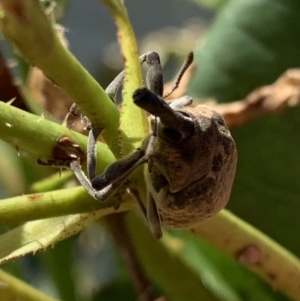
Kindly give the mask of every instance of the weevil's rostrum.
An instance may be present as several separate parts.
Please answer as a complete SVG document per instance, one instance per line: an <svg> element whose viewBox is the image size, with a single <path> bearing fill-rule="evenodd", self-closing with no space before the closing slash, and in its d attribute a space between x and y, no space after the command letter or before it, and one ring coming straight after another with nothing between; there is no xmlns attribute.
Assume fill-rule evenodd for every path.
<svg viewBox="0 0 300 301"><path fill-rule="evenodd" d="M140 61L148 63L148 72L146 76L146 87L136 90L133 96L134 103L141 108L151 114L152 133L144 140L141 147L125 157L114 162L100 175L96 175L96 143L102 129L92 126L84 115L82 119L88 124L89 136L87 154L88 175L86 176L81 169L80 160L75 160L70 163L71 168L80 182L91 196L100 201L104 201L116 191L136 168L147 162L145 170L145 178L148 190L147 209L143 208L143 202L139 199L139 203L145 213L153 235L158 238L162 236L161 224L167 228L193 228L206 219L212 216L225 206L228 201L234 177L237 157L235 144L221 115L205 105L189 106L193 103L191 97L185 96L167 103L163 98L163 79L159 56L156 52L150 52L140 57ZM115 100L116 94L124 79L124 70L116 78L108 87L106 91L111 98ZM167 96L177 87L183 74L193 61L193 54L190 53L178 76L174 86ZM138 198L136 191L134 195Z"/></svg>

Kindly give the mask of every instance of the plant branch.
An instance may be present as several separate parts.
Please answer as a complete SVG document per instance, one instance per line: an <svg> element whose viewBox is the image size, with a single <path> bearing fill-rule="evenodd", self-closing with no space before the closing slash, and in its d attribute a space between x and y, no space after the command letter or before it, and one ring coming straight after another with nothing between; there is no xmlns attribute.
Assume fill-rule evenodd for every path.
<svg viewBox="0 0 300 301"><path fill-rule="evenodd" d="M259 88L250 93L244 100L236 101L229 103L218 104L216 108L224 117L229 128L240 127L252 120L261 116L272 113L278 113L288 108L299 106L300 102L300 69L289 69L279 77L277 81L273 84Z"/></svg>
<svg viewBox="0 0 300 301"><path fill-rule="evenodd" d="M9 297L9 300L35 301L58 301L58 300L47 295L37 290L31 286L11 275L10 275L2 270L0 270L0 291L2 298L5 298L5 296Z"/></svg>
<svg viewBox="0 0 300 301"><path fill-rule="evenodd" d="M242 264L246 265L250 269L271 284L275 288L283 291L294 300L300 300L300 288L299 284L300 274L300 260L273 240L261 232L226 210L222 210L219 214L204 223L197 228L191 230L193 234L205 240L232 257Z"/></svg>
<svg viewBox="0 0 300 301"><path fill-rule="evenodd" d="M0 22L0 27L2 32L6 39L16 46L22 55L33 65L41 69L46 76L58 85L63 88L78 105L82 111L90 120L94 126L98 126L104 128L103 136L109 145L111 144L111 139L117 136L119 113L115 105L96 81L66 48L62 45L49 21L45 15L38 0L0 0L0 11L1 15Z"/></svg>
<svg viewBox="0 0 300 301"><path fill-rule="evenodd" d="M145 112L136 106L133 102L132 96L135 90L142 86L142 81L141 68L139 60L139 55L137 43L126 8L123 1L119 0L101 0L111 13L117 27L117 33L119 44L124 60L124 68L123 95L120 120L120 128L118 137L118 141L121 156L127 155L140 146L142 141L149 133L149 126L147 117ZM141 199L146 201L146 188L144 178L142 175L143 167L141 167L134 171L130 178L129 187L138 190Z"/></svg>
<svg viewBox="0 0 300 301"><path fill-rule="evenodd" d="M120 131L118 136L121 155L125 155L131 152L136 148L139 147L142 140L149 131L148 121L146 115L146 113L136 106L133 102L132 95L136 89L142 87L142 79L138 48L134 33L125 7L123 1L119 0L101 0L110 12L117 27L117 34L120 48L124 61L124 77L122 95L123 93L120 122ZM135 124L134 131L132 124Z"/></svg>
<svg viewBox="0 0 300 301"><path fill-rule="evenodd" d="M72 188L52 191L50 192L24 195L1 200L0 205L0 225L12 225L45 218L81 213L90 212L97 210L108 210L107 215L118 211L114 208L114 204L119 203L122 199L122 205L119 210L124 211L137 207L136 203L129 194L120 195L116 194L115 196L104 202L100 202L94 199L87 194L83 187Z"/></svg>
<svg viewBox="0 0 300 301"><path fill-rule="evenodd" d="M2 102L0 102L0 138L15 147L17 151L24 151L32 156L36 159L41 157L52 158L55 147L58 145L58 141L61 137L66 136L79 145L83 153L86 153L86 149L87 137L58 124L47 120L43 117L37 116L18 109ZM99 142L98 145L99 154L97 163L98 171L103 171L105 167L113 161L114 157L106 145Z"/></svg>
<svg viewBox="0 0 300 301"><path fill-rule="evenodd" d="M300 69L289 69L278 78L273 84L261 87L256 89L250 93L242 100L235 101L224 103L217 103L214 99L200 100L195 99L195 103L206 103L222 114L227 124L230 129L243 126L252 120L261 116L279 113L289 108L295 107L300 105ZM195 63L191 66L184 75L179 88L172 94L172 98L178 98L183 96L187 91L189 82L195 71ZM167 91L172 86L172 82L166 84L164 90Z"/></svg>

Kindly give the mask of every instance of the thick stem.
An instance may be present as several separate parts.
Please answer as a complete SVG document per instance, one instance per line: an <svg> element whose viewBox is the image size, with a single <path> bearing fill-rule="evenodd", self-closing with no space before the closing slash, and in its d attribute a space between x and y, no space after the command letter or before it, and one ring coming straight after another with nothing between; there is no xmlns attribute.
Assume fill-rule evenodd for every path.
<svg viewBox="0 0 300 301"><path fill-rule="evenodd" d="M121 200L112 198L104 202L100 202L87 195L86 191L81 187L72 188L52 191L50 192L19 196L2 200L0 203L0 225L12 225L18 223L23 223L29 221L52 217L88 212L89 212L101 209L106 210L106 214L115 213L113 206L115 203L119 204ZM122 204L119 210L123 211L135 208L137 205L128 194L124 196L118 196L122 198Z"/></svg>
<svg viewBox="0 0 300 301"><path fill-rule="evenodd" d="M53 152L58 143L58 140L65 135L78 144L83 152L86 153L86 149L87 137L68 129L68 128L47 120L43 117L37 116L18 109L2 102L0 102L0 138L15 147L17 151L24 151L32 155L34 159L44 157L49 158L53 158ZM98 152L99 154L97 162L98 171L103 171L105 167L113 161L114 157L105 144L101 143L98 143Z"/></svg>
<svg viewBox="0 0 300 301"><path fill-rule="evenodd" d="M7 273L1 270L0 271L0 282L1 286L0 291L1 295L5 300L5 296L11 300L34 301L58 301L58 300L49 296L48 296L22 281Z"/></svg>
<svg viewBox="0 0 300 301"><path fill-rule="evenodd" d="M84 114L87 116L94 126L105 128L103 135L109 145L111 145L111 139L117 136L117 132L119 113L115 105L96 81L66 48L62 45L49 21L42 10L38 0L0 0L0 4L2 5L0 23L1 30L6 39L16 46L22 55L33 65L42 70L44 74L56 84L63 88L78 105Z"/></svg>
<svg viewBox="0 0 300 301"><path fill-rule="evenodd" d="M294 300L300 300L300 287L299 283L300 275L300 264L299 259L263 233L261 232L226 210L222 210L218 215L207 221L197 228L192 230L193 234L205 240L246 266L268 282L275 288L283 291Z"/></svg>

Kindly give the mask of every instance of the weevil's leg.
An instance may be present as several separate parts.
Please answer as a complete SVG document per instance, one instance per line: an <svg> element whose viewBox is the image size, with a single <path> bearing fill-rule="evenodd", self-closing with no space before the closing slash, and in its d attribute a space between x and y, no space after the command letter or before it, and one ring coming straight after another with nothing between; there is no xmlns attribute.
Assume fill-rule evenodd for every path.
<svg viewBox="0 0 300 301"><path fill-rule="evenodd" d="M124 80L125 71L121 71L116 77L108 86L105 90L105 91L111 99L115 102L116 102L116 99L117 93Z"/></svg>
<svg viewBox="0 0 300 301"><path fill-rule="evenodd" d="M113 163L114 167L113 169L111 164L104 173L106 177L103 177L104 181L103 182L95 180L98 182L96 186L93 180L93 187L100 185L100 190L96 187L97 191L95 195L95 199L104 200L114 193L123 183L132 172L141 165L147 162L147 156L142 156L134 165L128 166L127 164L123 165L124 161L119 165L119 160ZM137 157L136 156L135 152L133 156L133 157ZM131 154L123 159L128 158ZM120 166L121 170L117 170ZM113 171L111 174L111 169ZM105 187L102 187L105 184Z"/></svg>
<svg viewBox="0 0 300 301"><path fill-rule="evenodd" d="M146 76L146 84L147 88L156 94L160 96L162 96L163 92L163 77L161 65L160 60L158 53L154 52L148 52L140 57L141 63L146 62L148 65L148 70Z"/></svg>
<svg viewBox="0 0 300 301"><path fill-rule="evenodd" d="M108 86L105 90L105 91L111 99L115 102L116 102L116 100L117 94L119 89L123 83L125 74L125 72L124 70L120 72ZM139 58L141 65L145 60L146 54L142 55Z"/></svg>
<svg viewBox="0 0 300 301"><path fill-rule="evenodd" d="M92 179L92 185L96 190L100 190L104 188L104 187L108 185L119 181L123 182L127 178L129 174L139 166L145 163L147 159L143 150L139 149L125 157L118 160L109 165L103 173L103 174L97 176Z"/></svg>
<svg viewBox="0 0 300 301"><path fill-rule="evenodd" d="M152 232L154 236L154 237L158 239L162 237L162 232L160 218L159 216L157 207L152 195L149 192L148 196L147 209L147 218Z"/></svg>
<svg viewBox="0 0 300 301"><path fill-rule="evenodd" d="M137 150L129 155L114 162L106 168L103 174L95 177L92 181L92 185L96 190L100 190L104 187L115 182L119 182L123 183L128 176L137 168L143 164L147 162L154 152L154 148L156 137L155 135L151 135L148 139L144 144L142 148Z"/></svg>
<svg viewBox="0 0 300 301"><path fill-rule="evenodd" d="M184 74L189 67L192 63L194 59L194 57L193 52L190 52L187 57L183 65L178 74L175 82L173 86L169 92L165 95L162 97L165 98L169 96L177 89Z"/></svg>
<svg viewBox="0 0 300 301"><path fill-rule="evenodd" d="M156 136L151 135L148 140L144 144L142 149L139 149L134 152L126 157L120 159L109 165L102 175L95 177L89 185L86 185L86 183L82 184L89 191L91 186L92 187L95 199L103 200L115 192L135 169L147 162L152 155L154 151L154 147ZM79 175L83 173L81 170L76 173L78 173L77 177L81 183L85 182L84 179L85 176ZM82 176L84 178L81 180Z"/></svg>
<svg viewBox="0 0 300 301"><path fill-rule="evenodd" d="M85 189L93 198L97 200L104 201L109 197L116 192L116 191L122 184L132 170L127 174L123 177L119 177L117 180L110 183L106 183L107 185L103 187L99 190L97 190L93 187L91 183L82 170L79 162L77 161L71 161L70 166L75 175L80 183Z"/></svg>
<svg viewBox="0 0 300 301"><path fill-rule="evenodd" d="M79 161L75 160L77 161L73 161L70 163L70 167L74 173L80 183L91 196L95 199L103 201L111 195L116 190L111 183L110 185L109 185L104 188L100 191L96 191L92 186L91 183L82 170Z"/></svg>
<svg viewBox="0 0 300 301"><path fill-rule="evenodd" d="M162 237L161 223L160 220L157 207L154 199L151 193L149 192L148 191L147 204L147 208L146 217L149 223L151 231L154 237L158 239ZM156 116L154 121L153 128L153 134L150 136L149 141L147 144L146 153L150 158L153 153L154 153L154 149L157 135L158 127L157 128L158 122L157 118Z"/></svg>
<svg viewBox="0 0 300 301"><path fill-rule="evenodd" d="M72 121L70 121L70 116L76 117L79 115L75 112L77 112L77 104L75 103L73 103L70 108L68 113L66 115L63 121L62 125L66 126L67 128L71 128L72 124Z"/></svg>
<svg viewBox="0 0 300 301"><path fill-rule="evenodd" d="M148 53L141 55L139 58L141 65L145 62L148 64L149 68L147 74L147 85L149 89L153 91L159 95L162 95L163 91L163 84L162 71L160 63L159 56L156 52L148 52ZM119 73L116 77L108 86L105 91L112 100L116 103L116 98L118 91L120 87L123 83L125 74L124 70Z"/></svg>
<svg viewBox="0 0 300 301"><path fill-rule="evenodd" d="M87 162L88 178L91 180L95 178L96 176L96 171L97 163L96 159L97 155L97 141L101 133L102 129L103 128L97 127L90 129L88 138L87 155Z"/></svg>
<svg viewBox="0 0 300 301"><path fill-rule="evenodd" d="M74 116L78 116L77 111L78 106L77 105L76 103L73 103L70 108L69 113Z"/></svg>
<svg viewBox="0 0 300 301"><path fill-rule="evenodd" d="M168 102L169 106L173 109L180 109L184 107L188 106L192 104L193 100L190 96L184 96L178 99L173 100L172 102Z"/></svg>
<svg viewBox="0 0 300 301"><path fill-rule="evenodd" d="M141 210L146 219L147 219L147 213L146 208L143 202L142 201L138 191L135 189L130 189L130 193L134 196L137 202L138 203Z"/></svg>

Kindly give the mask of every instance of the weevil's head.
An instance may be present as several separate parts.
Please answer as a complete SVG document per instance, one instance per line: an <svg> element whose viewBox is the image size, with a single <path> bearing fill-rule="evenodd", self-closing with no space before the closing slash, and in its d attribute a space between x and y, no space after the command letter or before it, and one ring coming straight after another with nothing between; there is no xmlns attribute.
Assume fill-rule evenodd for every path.
<svg viewBox="0 0 300 301"><path fill-rule="evenodd" d="M223 172L231 159L236 156L235 144L233 140L222 116L214 110L205 105L198 105L194 107L189 106L178 109L172 109L164 100L145 88L136 91L134 95L134 100L136 104L150 113L158 117L157 121L154 125L156 134L158 139L155 148L155 152L152 158L152 162L154 162L162 175L167 179L171 192L179 191L194 182L207 176L215 176Z"/></svg>

